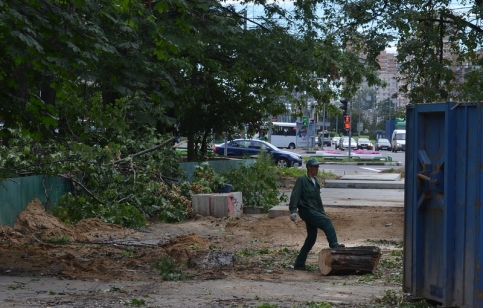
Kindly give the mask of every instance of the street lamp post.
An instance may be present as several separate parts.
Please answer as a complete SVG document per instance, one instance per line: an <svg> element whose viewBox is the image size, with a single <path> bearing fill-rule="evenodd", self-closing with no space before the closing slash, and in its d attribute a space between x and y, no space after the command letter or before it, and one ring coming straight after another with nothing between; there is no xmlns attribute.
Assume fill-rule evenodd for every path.
<svg viewBox="0 0 483 308"><path fill-rule="evenodd" d="M360 116L361 112L360 105L361 98L359 94L358 97L358 114L359 112L358 119L358 129L357 127L358 133L358 137L360 137L360 131L359 126L361 122Z"/></svg>

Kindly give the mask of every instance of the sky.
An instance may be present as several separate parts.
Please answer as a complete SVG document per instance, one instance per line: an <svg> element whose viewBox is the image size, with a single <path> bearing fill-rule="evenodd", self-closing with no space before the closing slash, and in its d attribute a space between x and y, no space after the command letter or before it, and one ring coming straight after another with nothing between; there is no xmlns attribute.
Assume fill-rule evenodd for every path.
<svg viewBox="0 0 483 308"><path fill-rule="evenodd" d="M223 3L234 5L240 9L247 8L247 18L251 18L263 15L263 7L251 4L245 5L237 5L241 2L238 0L228 0ZM450 3L449 7L455 12L461 12L466 11L472 7L467 5L463 6L461 3L461 0L455 0ZM281 1L270 1L270 0L266 3L272 3L276 2L289 10L293 5L293 0ZM397 54L397 47L387 47L386 50L387 53ZM392 44L393 46L396 44Z"/></svg>

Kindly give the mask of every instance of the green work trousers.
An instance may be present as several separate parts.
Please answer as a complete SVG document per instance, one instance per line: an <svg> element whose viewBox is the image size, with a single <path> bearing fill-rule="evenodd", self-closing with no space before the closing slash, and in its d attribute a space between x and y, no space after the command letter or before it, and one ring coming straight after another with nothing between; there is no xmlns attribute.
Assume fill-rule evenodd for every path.
<svg viewBox="0 0 483 308"><path fill-rule="evenodd" d="M316 242L318 229L321 229L325 234L327 238L330 249L338 245L338 243L335 229L331 220L325 213L322 213L312 209L301 208L298 211L300 218L305 221L306 225L307 232L307 236L303 245L295 262L294 267L304 267L309 252L312 248Z"/></svg>

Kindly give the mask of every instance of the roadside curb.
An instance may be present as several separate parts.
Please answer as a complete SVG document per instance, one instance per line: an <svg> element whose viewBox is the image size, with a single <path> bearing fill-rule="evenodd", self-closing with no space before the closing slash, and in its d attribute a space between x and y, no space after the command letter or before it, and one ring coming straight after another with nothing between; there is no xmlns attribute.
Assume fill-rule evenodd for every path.
<svg viewBox="0 0 483 308"><path fill-rule="evenodd" d="M326 180L324 188L342 188L365 189L404 189L404 181L380 181L376 180L370 181L346 180Z"/></svg>
<svg viewBox="0 0 483 308"><path fill-rule="evenodd" d="M404 165L399 161L390 161L382 159L383 160L368 160L364 161L355 160L358 158L354 158L354 161L334 161L320 162L321 165L325 164L344 165L365 165L382 166L386 165L387 166L399 166ZM306 151L305 153L301 153L302 159L310 157L317 152L313 151ZM342 157L345 158L349 158L347 157Z"/></svg>
<svg viewBox="0 0 483 308"><path fill-rule="evenodd" d="M379 165L396 166L400 166L402 165L401 162L320 162L321 165L325 164L344 165Z"/></svg>

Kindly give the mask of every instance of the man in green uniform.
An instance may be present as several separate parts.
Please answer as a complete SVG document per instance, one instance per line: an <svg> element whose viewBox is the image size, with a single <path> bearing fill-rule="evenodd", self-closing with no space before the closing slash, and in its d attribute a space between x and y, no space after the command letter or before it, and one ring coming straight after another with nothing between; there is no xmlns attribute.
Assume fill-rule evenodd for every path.
<svg viewBox="0 0 483 308"><path fill-rule="evenodd" d="M297 218L297 210L302 220L306 222L307 236L304 243L294 264L294 269L305 269L305 263L309 252L316 242L318 229L321 229L326 235L330 248L341 248L346 246L338 243L335 229L331 220L325 213L320 194L320 186L315 177L317 175L320 164L316 158L311 158L306 162L307 174L297 178L296 182L291 194L289 208L291 214L290 219L295 222Z"/></svg>

